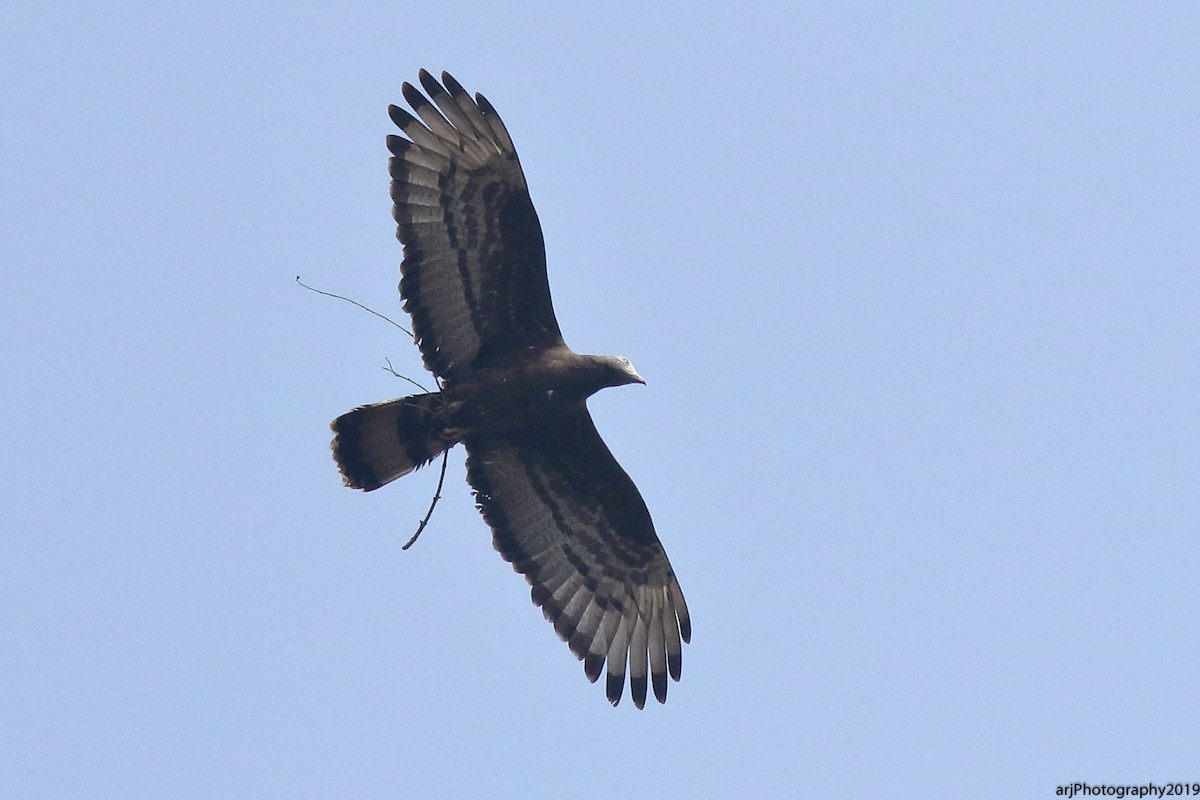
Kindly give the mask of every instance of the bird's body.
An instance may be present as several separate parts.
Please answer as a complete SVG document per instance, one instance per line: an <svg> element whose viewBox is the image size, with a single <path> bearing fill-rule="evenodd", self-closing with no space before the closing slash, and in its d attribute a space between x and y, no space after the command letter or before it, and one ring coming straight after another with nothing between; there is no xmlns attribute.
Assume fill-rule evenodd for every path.
<svg viewBox="0 0 1200 800"><path fill-rule="evenodd" d="M445 72L442 85L422 69L420 81L437 107L407 83L403 92L419 119L392 105L388 113L409 138L388 137L394 213L404 251L400 289L426 366L438 377L441 391L364 406L334 420L333 453L347 486L371 491L414 470L460 442L466 446L468 478L498 550L532 585L532 597L595 681L607 665L607 695L615 705L621 697L627 666L634 702L643 707L649 677L656 697L665 702L667 675L679 680L682 642L690 639L690 621L683 596L638 490L599 437L584 401L601 388L644 382L626 358L575 354L564 343L551 305L541 230L509 135L490 104L479 94L473 99Z"/></svg>
<svg viewBox="0 0 1200 800"><path fill-rule="evenodd" d="M452 416L456 426L471 430L496 433L526 428L556 414L580 412L587 398L602 388L643 381L626 359L578 355L563 346L540 351L533 351L496 366L490 366L444 387L444 393L456 409Z"/></svg>

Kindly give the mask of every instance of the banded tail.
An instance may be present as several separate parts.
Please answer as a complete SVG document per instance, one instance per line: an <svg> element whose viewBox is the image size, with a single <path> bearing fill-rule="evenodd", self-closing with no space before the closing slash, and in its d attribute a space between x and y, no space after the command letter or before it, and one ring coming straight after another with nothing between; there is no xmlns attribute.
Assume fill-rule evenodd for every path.
<svg viewBox="0 0 1200 800"><path fill-rule="evenodd" d="M372 491L426 464L457 443L458 439L448 429L448 414L441 393L427 393L364 406L342 415L330 423L335 435L331 444L333 455L346 486L367 491Z"/></svg>

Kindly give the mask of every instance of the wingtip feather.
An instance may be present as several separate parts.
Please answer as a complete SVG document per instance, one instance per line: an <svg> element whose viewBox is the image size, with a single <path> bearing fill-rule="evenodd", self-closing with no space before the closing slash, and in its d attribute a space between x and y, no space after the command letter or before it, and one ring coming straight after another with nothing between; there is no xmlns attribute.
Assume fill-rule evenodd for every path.
<svg viewBox="0 0 1200 800"><path fill-rule="evenodd" d="M655 698L661 704L666 702L668 685L666 672L652 672L652 686Z"/></svg>
<svg viewBox="0 0 1200 800"><path fill-rule="evenodd" d="M610 670L606 679L606 696L611 705L615 707L619 704L624 691L625 677L625 673L623 669L618 672L611 671L612 667L610 662Z"/></svg>
<svg viewBox="0 0 1200 800"><path fill-rule="evenodd" d="M428 103L427 99L421 93L417 88L408 82L404 82L401 87L403 95L410 106L416 109Z"/></svg>
<svg viewBox="0 0 1200 800"><path fill-rule="evenodd" d="M417 122L416 118L399 106L389 103L388 112L390 118L395 125L403 130L407 126L413 123ZM411 88L406 82L403 86Z"/></svg>
<svg viewBox="0 0 1200 800"><path fill-rule="evenodd" d="M603 670L605 659L602 654L588 654L584 659L584 672L590 683L596 683Z"/></svg>
<svg viewBox="0 0 1200 800"><path fill-rule="evenodd" d="M644 674L640 676L631 676L630 683L631 696L635 705L639 710L644 708L648 693L647 676Z"/></svg>
<svg viewBox="0 0 1200 800"><path fill-rule="evenodd" d="M466 90L462 87L461 83L454 78L447 70L441 73L442 82L449 93L453 96L463 95L467 94Z"/></svg>

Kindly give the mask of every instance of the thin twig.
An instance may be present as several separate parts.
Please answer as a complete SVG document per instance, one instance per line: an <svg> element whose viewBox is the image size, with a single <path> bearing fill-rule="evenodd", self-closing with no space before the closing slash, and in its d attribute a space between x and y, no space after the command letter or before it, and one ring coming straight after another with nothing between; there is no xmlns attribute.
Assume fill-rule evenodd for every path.
<svg viewBox="0 0 1200 800"><path fill-rule="evenodd" d="M437 503L441 498L441 493L447 468L449 451L448 450L443 453L441 470L437 487L430 506L425 516L420 522L416 531L407 543L403 545L402 550L407 550L412 546L428 524L430 520Z"/></svg>
<svg viewBox="0 0 1200 800"><path fill-rule="evenodd" d="M296 276L296 282L302 287L318 294L348 302L382 319L396 327L402 331L408 336L413 337L412 332L388 317L354 300L337 294L317 289L307 285L302 282L300 276Z"/></svg>
<svg viewBox="0 0 1200 800"><path fill-rule="evenodd" d="M385 357L386 364L388 365L382 369L389 372L394 376L402 379L410 383L415 386L423 392L427 393L430 391L421 384L413 379L397 372L393 367L389 359Z"/></svg>
<svg viewBox="0 0 1200 800"><path fill-rule="evenodd" d="M408 550L416 541L430 521L435 508L440 499L448 464L448 449L444 453L437 487L426 515L420 522L416 531L407 543L403 545L402 550ZM382 319L415 339L411 331L405 328L386 316L352 299L333 293L314 288L303 283L301 279L297 274L296 281L301 287L321 295L345 301ZM392 365L389 359L385 359L387 366L383 368L393 375L406 381L415 386L423 392L428 393L428 389L415 380L397 372ZM435 381L439 389L443 389L441 380L435 375Z"/></svg>

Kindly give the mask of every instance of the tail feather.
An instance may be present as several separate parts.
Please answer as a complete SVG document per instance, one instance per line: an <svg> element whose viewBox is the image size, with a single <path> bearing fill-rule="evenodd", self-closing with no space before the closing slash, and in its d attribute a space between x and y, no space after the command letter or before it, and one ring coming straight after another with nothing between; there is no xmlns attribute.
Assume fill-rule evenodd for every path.
<svg viewBox="0 0 1200 800"><path fill-rule="evenodd" d="M428 393L360 407L337 418L330 424L335 435L331 444L333 454L346 486L367 491L374 490L428 463L458 441L447 429L447 417L441 393Z"/></svg>

